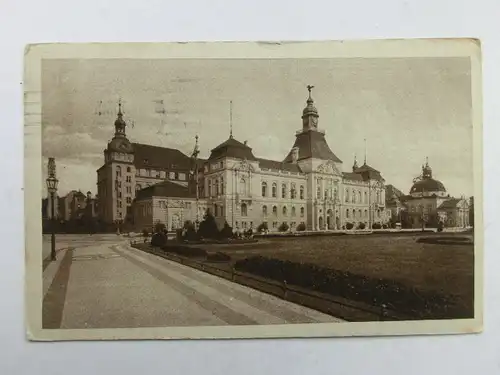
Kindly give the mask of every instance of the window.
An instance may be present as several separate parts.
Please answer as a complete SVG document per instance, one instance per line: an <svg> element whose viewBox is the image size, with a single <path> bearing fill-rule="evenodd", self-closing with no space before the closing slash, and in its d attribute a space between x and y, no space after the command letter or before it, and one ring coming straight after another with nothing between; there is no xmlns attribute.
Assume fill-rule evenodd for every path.
<svg viewBox="0 0 500 375"><path fill-rule="evenodd" d="M151 177L151 170L147 169L146 171L146 175L149 177Z"/></svg>
<svg viewBox="0 0 500 375"><path fill-rule="evenodd" d="M277 185L278 184L274 183L272 185L272 197L275 198L277 197Z"/></svg>
<svg viewBox="0 0 500 375"><path fill-rule="evenodd" d="M131 197L127 197L126 200L127 204L131 204Z"/></svg>
<svg viewBox="0 0 500 375"><path fill-rule="evenodd" d="M126 182L129 182L130 184L131 180L131 176L126 176Z"/></svg>
<svg viewBox="0 0 500 375"><path fill-rule="evenodd" d="M218 196L219 196L219 182L216 178L215 183L215 195Z"/></svg>
<svg viewBox="0 0 500 375"><path fill-rule="evenodd" d="M296 216L296 210L294 206L292 206L291 211L291 216L294 217Z"/></svg>
<svg viewBox="0 0 500 375"><path fill-rule="evenodd" d="M264 216L267 216L267 207L265 204L262 208L262 212Z"/></svg>
<svg viewBox="0 0 500 375"><path fill-rule="evenodd" d="M364 203L368 203L368 200L367 193L365 190L364 195Z"/></svg>
<svg viewBox="0 0 500 375"><path fill-rule="evenodd" d="M222 205L220 208L220 216L223 217L224 215L224 208Z"/></svg>
<svg viewBox="0 0 500 375"><path fill-rule="evenodd" d="M358 191L358 202L361 203L362 201L362 196L361 191Z"/></svg>
<svg viewBox="0 0 500 375"><path fill-rule="evenodd" d="M367 218L368 216L368 212L365 208L364 213L364 217Z"/></svg>
<svg viewBox="0 0 500 375"><path fill-rule="evenodd" d="M243 178L241 178L240 183L240 194L245 195L246 195L246 180Z"/></svg>
<svg viewBox="0 0 500 375"><path fill-rule="evenodd" d="M175 173L173 172L169 172L169 179L175 179Z"/></svg>
<svg viewBox="0 0 500 375"><path fill-rule="evenodd" d="M283 216L287 216L287 208L285 205L282 210Z"/></svg>
<svg viewBox="0 0 500 375"><path fill-rule="evenodd" d="M218 217L219 212L218 211L218 205L216 204L214 204L214 216L217 217Z"/></svg>
<svg viewBox="0 0 500 375"><path fill-rule="evenodd" d="M291 194L291 199L296 199L296 187L294 183L292 183L291 185L290 196Z"/></svg>
<svg viewBox="0 0 500 375"><path fill-rule="evenodd" d="M156 177L157 178L161 178L161 172L159 171L155 171Z"/></svg>
<svg viewBox="0 0 500 375"><path fill-rule="evenodd" d="M334 190L334 194L333 198L337 199L338 194L337 189L336 187Z"/></svg>
<svg viewBox="0 0 500 375"><path fill-rule="evenodd" d="M166 177L166 172L164 171L160 171L160 178L165 179Z"/></svg>
<svg viewBox="0 0 500 375"><path fill-rule="evenodd" d="M301 207L300 210L300 216L303 217L304 217L305 211L304 207Z"/></svg>
<svg viewBox="0 0 500 375"><path fill-rule="evenodd" d="M349 209L346 209L346 218L349 218Z"/></svg>
<svg viewBox="0 0 500 375"><path fill-rule="evenodd" d="M317 188L317 199L321 199L321 189L319 185Z"/></svg>
<svg viewBox="0 0 500 375"><path fill-rule="evenodd" d="M223 195L224 195L224 179L225 178L221 177L220 182L220 194Z"/></svg>
<svg viewBox="0 0 500 375"><path fill-rule="evenodd" d="M287 191L286 184L282 184L282 198L286 198Z"/></svg>
<svg viewBox="0 0 500 375"><path fill-rule="evenodd" d="M349 191L347 188L345 191L345 202L348 203L349 201Z"/></svg>
<svg viewBox="0 0 500 375"><path fill-rule="evenodd" d="M300 188L300 199L304 199L304 186L301 185Z"/></svg>
<svg viewBox="0 0 500 375"><path fill-rule="evenodd" d="M131 186L127 186L126 188L126 192L129 193L133 192L130 190L132 190Z"/></svg>
<svg viewBox="0 0 500 375"><path fill-rule="evenodd" d="M178 178L182 181L185 181L186 179L186 174L184 173L179 173L179 174Z"/></svg>
<svg viewBox="0 0 500 375"><path fill-rule="evenodd" d="M360 209L358 211L358 215L360 216L358 216L361 220L362 216L362 210Z"/></svg>
<svg viewBox="0 0 500 375"><path fill-rule="evenodd" d="M122 193L120 190L118 193L118 198L121 198L122 197Z"/></svg>
<svg viewBox="0 0 500 375"><path fill-rule="evenodd" d="M277 206L273 206L272 211L274 216L277 216Z"/></svg>
<svg viewBox="0 0 500 375"><path fill-rule="evenodd" d="M241 215L243 216L247 216L247 205L244 203L242 203L241 206Z"/></svg>
<svg viewBox="0 0 500 375"><path fill-rule="evenodd" d="M122 201L121 200L117 200L117 207L120 208L122 207Z"/></svg>
<svg viewBox="0 0 500 375"><path fill-rule="evenodd" d="M262 197L266 197L267 195L267 184L266 182L262 182Z"/></svg>
<svg viewBox="0 0 500 375"><path fill-rule="evenodd" d="M131 168L129 167L127 167L127 172L130 173L131 173Z"/></svg>
<svg viewBox="0 0 500 375"><path fill-rule="evenodd" d="M212 185L211 180L208 180L208 194L210 198L212 195Z"/></svg>
<svg viewBox="0 0 500 375"><path fill-rule="evenodd" d="M352 199L352 203L356 203L356 195L354 189L352 191L352 197L351 197Z"/></svg>
<svg viewBox="0 0 500 375"><path fill-rule="evenodd" d="M221 169L222 167L223 169L224 163L223 165L223 161L220 161L219 165Z"/></svg>

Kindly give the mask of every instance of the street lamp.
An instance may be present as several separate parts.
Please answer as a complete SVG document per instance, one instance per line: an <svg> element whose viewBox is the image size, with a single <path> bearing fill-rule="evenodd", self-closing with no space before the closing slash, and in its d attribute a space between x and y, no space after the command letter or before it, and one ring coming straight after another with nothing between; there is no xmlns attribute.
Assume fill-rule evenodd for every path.
<svg viewBox="0 0 500 375"><path fill-rule="evenodd" d="M48 167L48 177L46 180L47 190L50 195L51 201L51 253L50 257L51 261L56 261L55 238L55 225L56 221L55 214L55 195L57 191L58 181L56 177L56 167L54 158L49 158Z"/></svg>

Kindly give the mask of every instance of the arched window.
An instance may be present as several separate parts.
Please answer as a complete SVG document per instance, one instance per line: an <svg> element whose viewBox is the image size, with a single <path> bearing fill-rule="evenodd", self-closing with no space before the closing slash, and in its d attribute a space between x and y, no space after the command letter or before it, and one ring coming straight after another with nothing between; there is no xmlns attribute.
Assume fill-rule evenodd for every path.
<svg viewBox="0 0 500 375"><path fill-rule="evenodd" d="M241 206L241 215L243 216L247 216L247 207L246 203L242 203Z"/></svg>
<svg viewBox="0 0 500 375"><path fill-rule="evenodd" d="M334 193L333 198L336 199L337 199L338 195L338 193L337 188L334 188Z"/></svg>
<svg viewBox="0 0 500 375"><path fill-rule="evenodd" d="M296 210L294 206L292 206L291 211L291 216L295 217L296 215Z"/></svg>
<svg viewBox="0 0 500 375"><path fill-rule="evenodd" d="M320 186L317 186L317 199L321 199L321 190Z"/></svg>
<svg viewBox="0 0 500 375"><path fill-rule="evenodd" d="M358 191L358 202L361 203L362 203L362 196L361 191Z"/></svg>
<svg viewBox="0 0 500 375"><path fill-rule="evenodd" d="M282 198L286 198L287 189L286 188L286 184L282 184Z"/></svg>
<svg viewBox="0 0 500 375"><path fill-rule="evenodd" d="M301 207L300 212L300 216L303 217L304 217L305 210L304 207Z"/></svg>
<svg viewBox="0 0 500 375"><path fill-rule="evenodd" d="M266 197L267 195L267 184L266 182L262 182L262 197Z"/></svg>
<svg viewBox="0 0 500 375"><path fill-rule="evenodd" d="M360 208L358 211L359 218L361 219L362 217L362 211Z"/></svg>
<svg viewBox="0 0 500 375"><path fill-rule="evenodd" d="M277 197L277 185L278 184L274 183L272 185L272 197L275 198Z"/></svg>
<svg viewBox="0 0 500 375"><path fill-rule="evenodd" d="M368 216L368 212L365 208L364 213L364 217L367 218Z"/></svg>
<svg viewBox="0 0 500 375"><path fill-rule="evenodd" d="M356 203L356 196L354 188L352 191L352 203Z"/></svg>
<svg viewBox="0 0 500 375"><path fill-rule="evenodd" d="M220 182L220 194L223 195L224 195L224 179L225 178L221 177Z"/></svg>
<svg viewBox="0 0 500 375"><path fill-rule="evenodd" d="M345 191L345 202L349 202L349 191L347 188Z"/></svg>
<svg viewBox="0 0 500 375"><path fill-rule="evenodd" d="M291 185L290 196L291 194L291 199L296 199L296 186L293 182Z"/></svg>
<svg viewBox="0 0 500 375"><path fill-rule="evenodd" d="M346 218L349 218L349 209L346 209Z"/></svg>
<svg viewBox="0 0 500 375"><path fill-rule="evenodd" d="M131 168L129 167L127 167L127 172L130 173L131 172Z"/></svg>
<svg viewBox="0 0 500 375"><path fill-rule="evenodd" d="M284 205L282 210L283 216L287 216L287 207L285 206Z"/></svg>
<svg viewBox="0 0 500 375"><path fill-rule="evenodd" d="M324 191L324 199L328 199L329 195L328 197L329 193L329 191L330 190L326 189Z"/></svg>
<svg viewBox="0 0 500 375"><path fill-rule="evenodd" d="M121 177L121 166L117 166L116 169L116 175L117 177Z"/></svg>
<svg viewBox="0 0 500 375"><path fill-rule="evenodd" d="M217 217L218 215L218 205L216 204L214 204L214 216Z"/></svg>
<svg viewBox="0 0 500 375"><path fill-rule="evenodd" d="M378 190L376 194L377 202L377 203L381 203L380 197L380 193Z"/></svg>
<svg viewBox="0 0 500 375"><path fill-rule="evenodd" d="M215 181L215 195L218 196L219 196L219 181L217 178Z"/></svg>
<svg viewBox="0 0 500 375"><path fill-rule="evenodd" d="M246 182L245 178L241 178L240 183L240 194L245 195L246 195Z"/></svg>
<svg viewBox="0 0 500 375"><path fill-rule="evenodd" d="M212 195L212 185L211 180L208 180L208 193L211 198Z"/></svg>
<svg viewBox="0 0 500 375"><path fill-rule="evenodd" d="M276 216L277 216L277 206L273 206L272 211L273 211L273 215Z"/></svg>
<svg viewBox="0 0 500 375"><path fill-rule="evenodd" d="M300 199L304 199L304 186L301 185L300 188Z"/></svg>
<svg viewBox="0 0 500 375"><path fill-rule="evenodd" d="M368 203L368 198L366 190L364 193L364 203Z"/></svg>
<svg viewBox="0 0 500 375"><path fill-rule="evenodd" d="M267 216L267 207L265 204L262 208L263 215L266 216Z"/></svg>

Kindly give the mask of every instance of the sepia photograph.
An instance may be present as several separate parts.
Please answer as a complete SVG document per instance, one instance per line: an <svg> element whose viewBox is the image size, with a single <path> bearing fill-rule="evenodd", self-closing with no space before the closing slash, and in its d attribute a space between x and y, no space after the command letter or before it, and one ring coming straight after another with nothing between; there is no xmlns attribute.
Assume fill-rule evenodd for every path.
<svg viewBox="0 0 500 375"><path fill-rule="evenodd" d="M298 337L473 333L482 330L482 186L481 61L479 41L470 39L417 40L340 42L53 44L27 46L25 56L25 133L26 321L29 340L144 339Z"/></svg>

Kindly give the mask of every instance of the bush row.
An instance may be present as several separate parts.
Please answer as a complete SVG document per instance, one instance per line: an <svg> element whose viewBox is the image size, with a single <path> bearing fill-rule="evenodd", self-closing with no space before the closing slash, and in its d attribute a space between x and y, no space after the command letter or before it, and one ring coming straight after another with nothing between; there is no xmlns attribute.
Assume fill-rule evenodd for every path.
<svg viewBox="0 0 500 375"><path fill-rule="evenodd" d="M447 318L470 317L471 313L468 308L456 305L453 296L446 296L431 292L422 292L393 280L383 279L377 279L355 274L345 271L340 271L309 264L298 263L259 256L238 260L235 264L235 269L243 272L247 272L281 282L285 281L289 284L339 297L362 302L375 306L386 305L397 311L407 314L416 318Z"/></svg>

